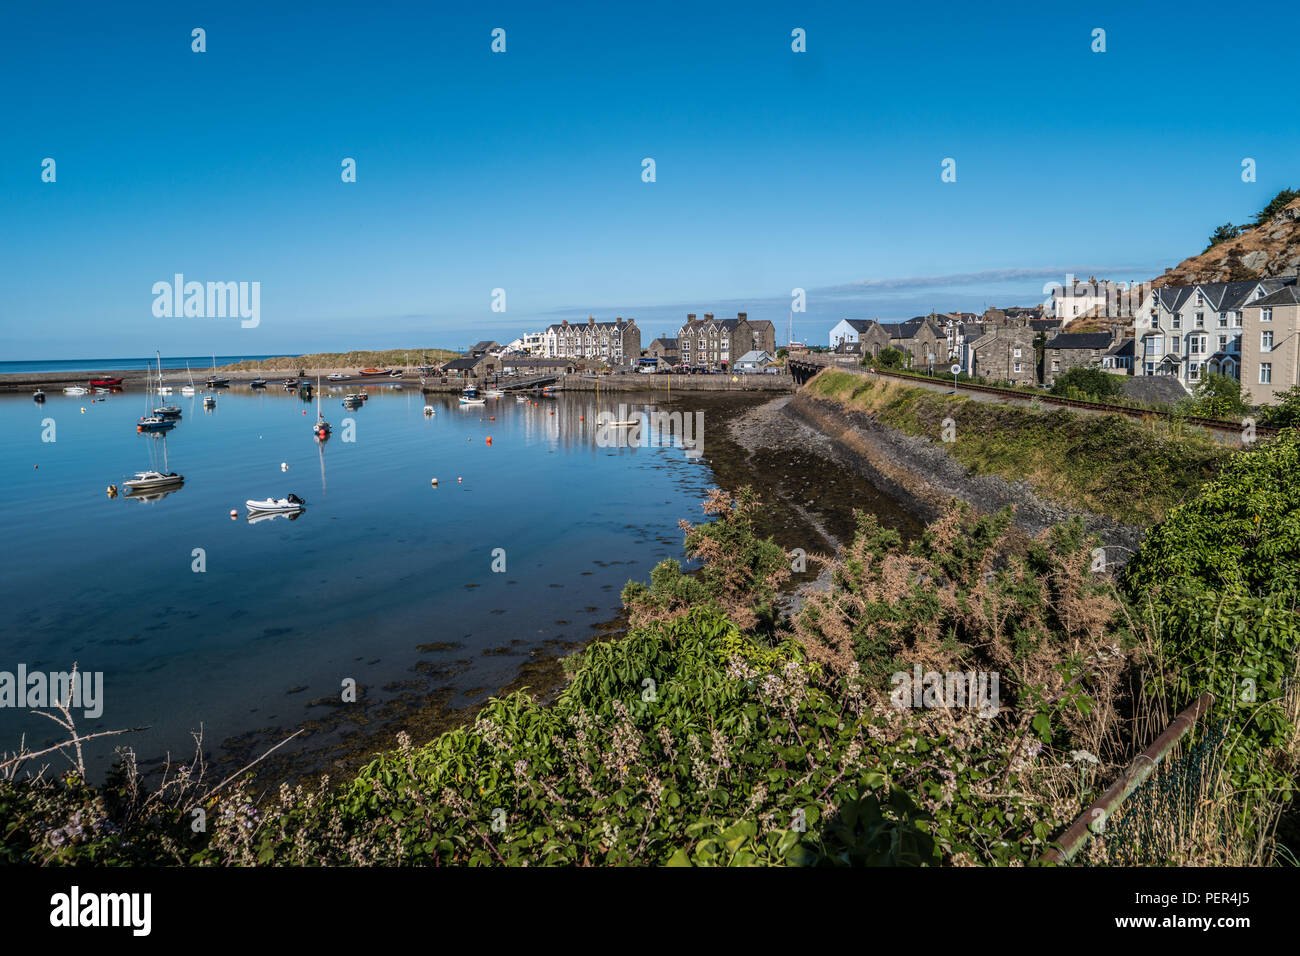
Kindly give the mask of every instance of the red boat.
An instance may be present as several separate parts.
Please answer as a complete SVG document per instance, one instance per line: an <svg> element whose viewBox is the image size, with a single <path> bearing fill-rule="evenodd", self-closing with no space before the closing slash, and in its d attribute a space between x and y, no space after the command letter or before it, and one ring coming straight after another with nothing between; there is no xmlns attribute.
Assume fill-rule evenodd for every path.
<svg viewBox="0 0 1300 956"><path fill-rule="evenodd" d="M122 385L123 379L119 377L114 378L110 377L102 377L100 378L93 378L89 380L89 385L97 387L117 387Z"/></svg>
<svg viewBox="0 0 1300 956"><path fill-rule="evenodd" d="M390 375L392 369L384 369L366 368L360 370L358 374L362 376L385 376Z"/></svg>

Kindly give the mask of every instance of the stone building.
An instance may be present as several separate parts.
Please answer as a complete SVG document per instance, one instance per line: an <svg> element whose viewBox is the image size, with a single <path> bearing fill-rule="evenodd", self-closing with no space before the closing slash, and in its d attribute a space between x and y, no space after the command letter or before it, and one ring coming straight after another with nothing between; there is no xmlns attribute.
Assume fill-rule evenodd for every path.
<svg viewBox="0 0 1300 956"><path fill-rule="evenodd" d="M942 365L946 366L951 358L947 335L944 329L928 316L923 316L896 323L880 323L881 327L889 338L889 346L904 352L906 357L904 363L905 367L931 369Z"/></svg>
<svg viewBox="0 0 1300 956"><path fill-rule="evenodd" d="M652 341L646 350L647 356L675 366L680 360L679 340L677 338L659 337Z"/></svg>
<svg viewBox="0 0 1300 956"><path fill-rule="evenodd" d="M641 354L641 333L634 320L620 317L613 322L597 322L589 316L587 323L570 324L567 320L549 327L543 332L546 358L569 358L603 362L612 367L635 365Z"/></svg>
<svg viewBox="0 0 1300 956"><path fill-rule="evenodd" d="M1060 333L1050 338L1045 345L1044 356L1043 383L1049 386L1061 375L1073 367L1083 366L1102 367L1103 359L1122 338L1123 330L1118 326L1108 332L1078 333Z"/></svg>
<svg viewBox="0 0 1300 956"><path fill-rule="evenodd" d="M969 375L978 376L990 381L1005 381L1020 385L1034 385L1038 381L1037 362L1034 341L1037 334L1028 323L986 327L983 334L965 344L961 363Z"/></svg>
<svg viewBox="0 0 1300 956"><path fill-rule="evenodd" d="M746 312L739 312L734 319L715 319L713 313L705 313L701 320L693 313L687 315L687 321L679 330L677 337L682 364L718 368L730 367L736 359L751 351L766 351L775 355L776 349L774 324L767 320L749 320Z"/></svg>

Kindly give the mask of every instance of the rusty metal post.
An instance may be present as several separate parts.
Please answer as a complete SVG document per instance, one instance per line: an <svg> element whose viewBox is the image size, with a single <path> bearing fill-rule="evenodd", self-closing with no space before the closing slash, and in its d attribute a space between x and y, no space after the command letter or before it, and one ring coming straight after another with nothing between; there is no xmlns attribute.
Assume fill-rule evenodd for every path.
<svg viewBox="0 0 1300 956"><path fill-rule="evenodd" d="M1173 746L1192 728L1199 717L1209 711L1214 699L1212 692L1205 692L1191 705L1178 715L1158 738L1132 762L1108 790L1080 814L1060 836L1052 847L1039 858L1038 862L1053 864L1069 863L1092 835L1090 825L1100 812L1103 820L1109 817L1131 793L1147 779Z"/></svg>

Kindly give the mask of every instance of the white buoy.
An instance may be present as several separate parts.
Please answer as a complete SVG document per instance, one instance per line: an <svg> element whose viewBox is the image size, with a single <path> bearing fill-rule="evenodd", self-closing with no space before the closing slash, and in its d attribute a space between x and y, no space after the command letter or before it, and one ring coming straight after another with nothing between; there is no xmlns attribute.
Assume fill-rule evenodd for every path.
<svg viewBox="0 0 1300 956"><path fill-rule="evenodd" d="M438 479L436 478L432 478L431 481L431 485L435 487L438 486Z"/></svg>
<svg viewBox="0 0 1300 956"><path fill-rule="evenodd" d="M280 467L281 467L282 472L286 472L290 468L286 462L282 462Z"/></svg>
<svg viewBox="0 0 1300 956"><path fill-rule="evenodd" d="M237 509L231 509L230 516L232 520L237 518L238 514Z"/></svg>

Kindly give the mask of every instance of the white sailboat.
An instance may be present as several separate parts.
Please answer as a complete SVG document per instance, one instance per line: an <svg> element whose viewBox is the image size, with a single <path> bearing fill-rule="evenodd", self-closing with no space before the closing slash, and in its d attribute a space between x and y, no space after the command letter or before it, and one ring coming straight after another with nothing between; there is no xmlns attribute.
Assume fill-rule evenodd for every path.
<svg viewBox="0 0 1300 956"><path fill-rule="evenodd" d="M193 396L196 392L192 372L187 360L187 375L189 380L189 384L182 386L181 391L184 396Z"/></svg>

